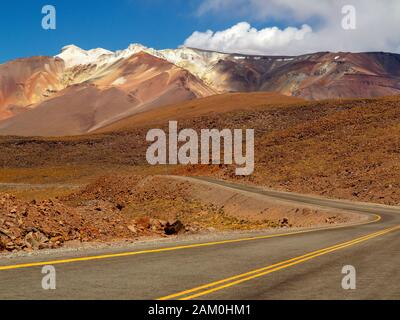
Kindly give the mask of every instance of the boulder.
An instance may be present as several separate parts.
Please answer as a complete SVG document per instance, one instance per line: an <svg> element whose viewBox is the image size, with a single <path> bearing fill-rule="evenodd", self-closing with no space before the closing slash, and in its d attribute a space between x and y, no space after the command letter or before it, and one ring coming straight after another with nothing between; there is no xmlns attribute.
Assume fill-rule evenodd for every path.
<svg viewBox="0 0 400 320"><path fill-rule="evenodd" d="M184 225L180 220L177 220L172 223L168 222L165 227L164 230L165 234L169 235L173 235L178 234L185 230L185 226Z"/></svg>
<svg viewBox="0 0 400 320"><path fill-rule="evenodd" d="M48 238L43 234L39 232L36 233L30 232L25 236L24 241L25 239L24 243L26 246L27 247L36 250L48 247Z"/></svg>

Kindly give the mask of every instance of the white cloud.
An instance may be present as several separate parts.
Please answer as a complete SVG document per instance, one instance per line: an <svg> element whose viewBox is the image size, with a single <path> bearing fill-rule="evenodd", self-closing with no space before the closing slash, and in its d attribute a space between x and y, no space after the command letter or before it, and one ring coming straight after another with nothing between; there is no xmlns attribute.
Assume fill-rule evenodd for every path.
<svg viewBox="0 0 400 320"><path fill-rule="evenodd" d="M398 31L400 27L400 0L334 0L238 0L205 0L198 10L199 15L212 13L216 15L224 14L250 21L266 21L272 18L289 27L281 29L275 27L258 30L251 27L249 23L240 23L223 31L216 31L196 32L185 41L185 45L195 47L220 51L265 54L297 54L321 51L381 51L400 52L400 37ZM357 28L353 30L344 30L341 23L343 18L342 9L343 5L352 5L356 8L357 18ZM291 27L303 25L301 28Z"/></svg>
<svg viewBox="0 0 400 320"><path fill-rule="evenodd" d="M304 40L305 37L313 31L308 25L304 25L300 28L289 27L283 30L276 27L259 30L252 28L250 24L246 22L241 22L230 28L223 31L215 32L209 30L205 32L194 32L185 42L185 46L219 51L252 54L258 54L267 52L270 54L280 54L281 49L289 46L296 42Z"/></svg>

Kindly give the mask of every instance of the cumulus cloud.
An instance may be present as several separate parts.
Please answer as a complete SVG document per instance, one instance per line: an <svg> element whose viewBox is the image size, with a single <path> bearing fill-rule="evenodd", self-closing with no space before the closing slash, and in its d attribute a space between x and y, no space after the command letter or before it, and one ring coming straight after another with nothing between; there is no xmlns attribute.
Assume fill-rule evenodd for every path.
<svg viewBox="0 0 400 320"><path fill-rule="evenodd" d="M400 1L396 0L338 0L332 1L306 0L204 0L198 10L198 15L211 14L219 15L225 14L249 21L266 21L273 19L288 27L283 28L273 27L257 30L246 22L239 23L225 30L215 31L196 31L185 41L184 45L194 47L229 52L256 54L273 54L290 55L321 51L350 51L354 52L369 51L387 51L400 53L400 38L398 34L400 27ZM353 5L356 10L356 30L345 30L342 26L343 15L342 8L346 5Z"/></svg>
<svg viewBox="0 0 400 320"><path fill-rule="evenodd" d="M297 41L303 40L312 30L310 26L304 25L300 28L289 27L283 30L275 27L259 30L252 28L250 24L246 22L241 22L230 28L222 31L216 32L209 30L205 32L195 32L186 40L184 45L190 47L194 47L225 52L237 52L249 54L255 54L264 53L267 51L271 54L279 54L281 49L288 46Z"/></svg>

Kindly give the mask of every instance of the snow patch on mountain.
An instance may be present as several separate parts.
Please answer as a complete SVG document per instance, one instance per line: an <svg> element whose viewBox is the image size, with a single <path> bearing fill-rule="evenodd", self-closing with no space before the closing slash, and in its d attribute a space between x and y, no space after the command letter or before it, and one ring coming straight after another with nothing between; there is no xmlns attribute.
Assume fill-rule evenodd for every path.
<svg viewBox="0 0 400 320"><path fill-rule="evenodd" d="M69 68L78 65L98 64L100 61L105 60L113 55L113 52L102 48L92 49L87 51L78 47L74 45L69 45L62 48L62 52L55 57L61 58L65 63L66 68Z"/></svg>
<svg viewBox="0 0 400 320"><path fill-rule="evenodd" d="M125 79L127 78L121 77L117 79L112 83L112 85L116 85L116 86L125 84L127 80Z"/></svg>
<svg viewBox="0 0 400 320"><path fill-rule="evenodd" d="M229 55L227 54L202 50L184 47L176 49L170 49L162 50L158 52L164 59L178 66L187 70L201 79L206 83L210 85L213 85L211 74L214 67L219 61L228 57Z"/></svg>
<svg viewBox="0 0 400 320"><path fill-rule="evenodd" d="M62 52L55 57L61 58L65 63L66 68L71 68L80 65L86 65L93 64L98 66L98 67L111 64L121 59L126 59L133 55L138 53L144 51L150 54L159 56L156 50L146 47L140 44L131 44L127 49L115 51L115 52L100 48L88 50L85 50L74 45L69 45L62 48Z"/></svg>
<svg viewBox="0 0 400 320"><path fill-rule="evenodd" d="M146 47L137 43L129 45L126 49L113 52L102 48L87 50L82 49L74 45L70 45L63 48L61 53L55 57L63 59L67 69L80 65L96 65L97 69L102 69L120 60L128 58L140 52L144 52L165 60L187 70L207 82L207 74L214 66L218 61L225 58L230 55L221 53L201 50L184 47L176 49L155 50L155 49Z"/></svg>

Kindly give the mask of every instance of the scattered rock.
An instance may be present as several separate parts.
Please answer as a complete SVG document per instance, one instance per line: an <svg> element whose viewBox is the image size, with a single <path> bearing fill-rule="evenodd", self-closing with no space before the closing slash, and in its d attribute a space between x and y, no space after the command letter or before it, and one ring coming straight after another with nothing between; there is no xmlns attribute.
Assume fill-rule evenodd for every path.
<svg viewBox="0 0 400 320"><path fill-rule="evenodd" d="M325 222L329 224L335 224L337 219L337 217L335 216L331 216L333 217L328 217Z"/></svg>
<svg viewBox="0 0 400 320"><path fill-rule="evenodd" d="M6 245L5 249L9 251L12 251L16 249L16 247L14 243L12 242L8 242Z"/></svg>
<svg viewBox="0 0 400 320"><path fill-rule="evenodd" d="M48 243L49 240L48 239L45 235L40 232L35 233L31 232L25 236L25 245L35 250L42 249L48 247L47 243Z"/></svg>
<svg viewBox="0 0 400 320"><path fill-rule="evenodd" d="M12 238L12 236L11 232L8 231L8 230L1 228L0 229L0 235L2 234L10 238Z"/></svg>
<svg viewBox="0 0 400 320"><path fill-rule="evenodd" d="M290 227L289 221L288 218L283 218L283 219L279 221L280 227L284 228L289 227Z"/></svg>
<svg viewBox="0 0 400 320"><path fill-rule="evenodd" d="M164 228L165 234L170 235L175 235L180 233L185 230L185 226L184 225L180 220L177 220L172 223L168 222Z"/></svg>
<svg viewBox="0 0 400 320"><path fill-rule="evenodd" d="M136 226L134 225L129 225L128 228L132 233L136 235L138 232L138 230Z"/></svg>

